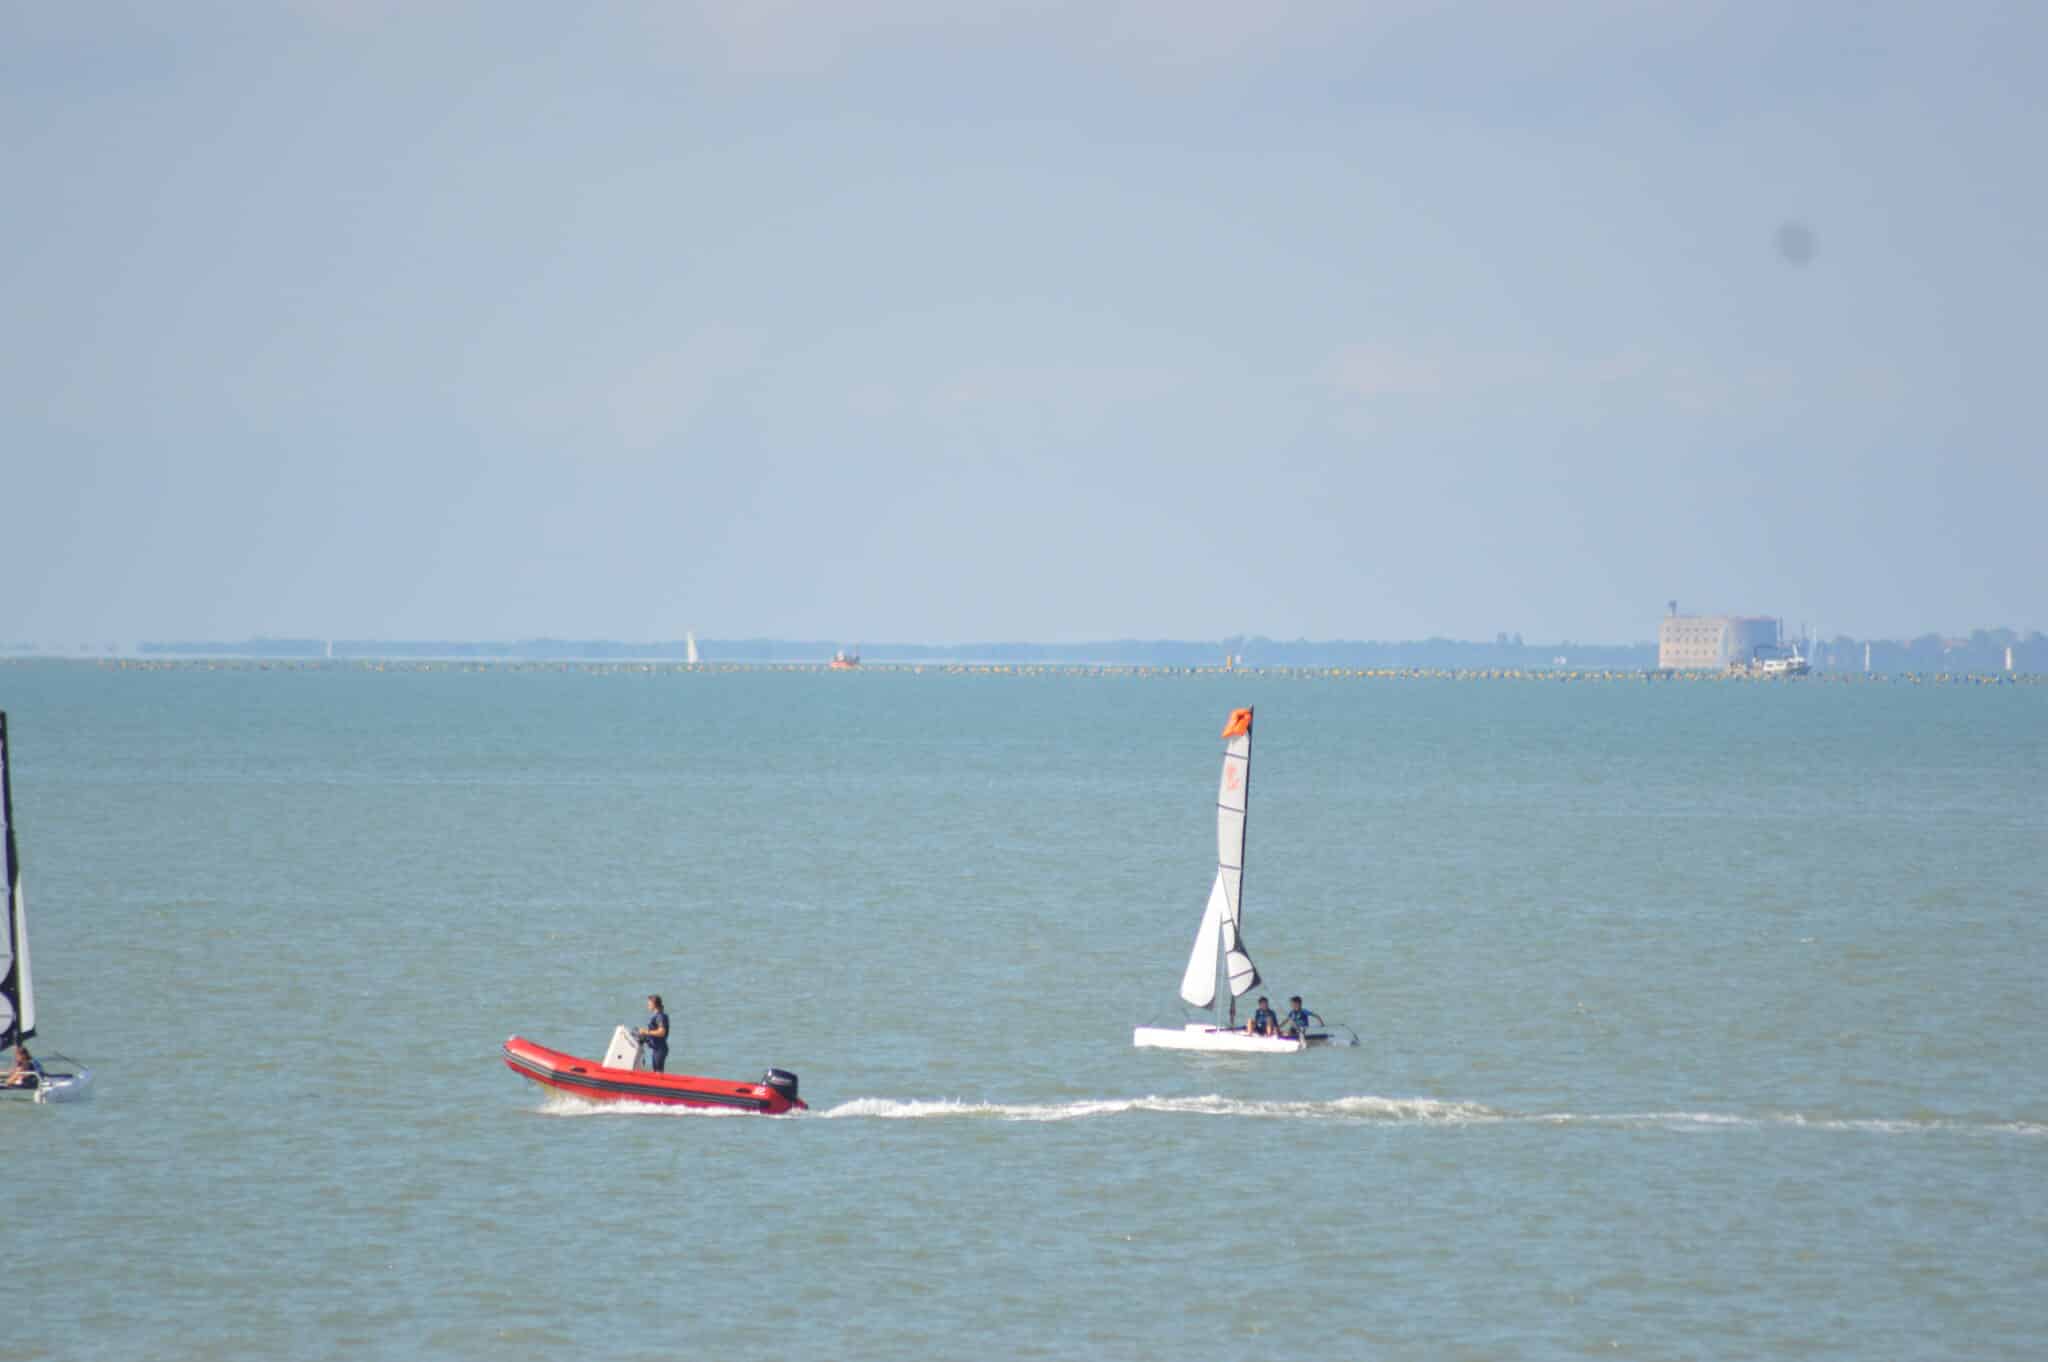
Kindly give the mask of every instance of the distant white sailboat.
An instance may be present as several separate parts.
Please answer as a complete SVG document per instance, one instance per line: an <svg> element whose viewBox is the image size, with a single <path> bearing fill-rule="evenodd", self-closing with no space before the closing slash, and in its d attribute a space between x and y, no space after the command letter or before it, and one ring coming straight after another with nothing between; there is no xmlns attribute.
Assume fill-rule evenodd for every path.
<svg viewBox="0 0 2048 1362"><path fill-rule="evenodd" d="M1143 1026L1134 1029L1133 1043L1135 1047L1250 1053L1293 1053L1314 1045L1355 1044L1355 1036L1341 1026L1298 1036L1258 1036L1235 1026L1235 1000L1260 984L1260 975L1246 948L1241 930L1243 872L1245 857L1253 709L1235 709L1221 735L1226 741L1217 805L1218 829L1218 870L1181 984L1180 996L1188 1005L1215 1011L1210 1022L1190 1022L1179 1028Z"/></svg>
<svg viewBox="0 0 2048 1362"><path fill-rule="evenodd" d="M7 717L0 711L0 819L4 819L5 896L4 921L0 921L0 1062L12 1068L12 1050L38 1034L26 912L12 804ZM80 1099L87 1095L93 1078L90 1071L51 1053L42 1072L23 1085L0 1087L0 1099L45 1103Z"/></svg>
<svg viewBox="0 0 2048 1362"><path fill-rule="evenodd" d="M693 632L686 632L686 664L693 667L699 665L700 659L697 645Z"/></svg>

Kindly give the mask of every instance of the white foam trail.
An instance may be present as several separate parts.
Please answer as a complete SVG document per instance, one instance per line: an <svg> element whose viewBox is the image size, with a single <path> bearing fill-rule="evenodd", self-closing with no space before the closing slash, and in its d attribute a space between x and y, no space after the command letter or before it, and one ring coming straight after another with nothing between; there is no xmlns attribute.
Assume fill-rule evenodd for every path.
<svg viewBox="0 0 2048 1362"><path fill-rule="evenodd" d="M942 1119L1060 1122L1102 1116L1153 1114L1396 1125L1466 1125L1483 1124L1578 1125L1705 1132L1740 1130L1794 1129L1886 1135L1957 1134L1982 1137L2048 1137L2048 1123L1930 1118L1843 1118L1788 1114L1752 1115L1696 1111L1616 1113L1516 1113L1469 1102L1363 1096L1317 1101L1265 1101L1234 1099L1212 1094L1198 1097L1109 1099L1047 1103L999 1103L944 1099L859 1098L807 1114L812 1118L903 1120Z"/></svg>
<svg viewBox="0 0 2048 1362"><path fill-rule="evenodd" d="M826 1109L792 1112L775 1119L980 1120L1049 1123L1100 1117L1146 1114L1389 1125L1542 1125L1701 1132L1784 1129L1880 1135L1943 1135L2048 1138L2048 1123L1927 1117L1903 1118L1820 1117L1799 1113L1752 1115L1703 1111L1608 1113L1517 1113L1468 1102L1363 1095L1316 1101L1243 1100L1212 1094L1194 1097L1147 1097L1042 1103L1003 1103L942 1099L856 1098ZM723 1118L754 1115L740 1110L622 1102L593 1103L568 1094L550 1093L538 1110L542 1115L566 1117L617 1116Z"/></svg>
<svg viewBox="0 0 2048 1362"><path fill-rule="evenodd" d="M2048 1136L2048 1123L2023 1121L1971 1120L1948 1118L1860 1118L1812 1116L1800 1113L1778 1113L1754 1116L1712 1112L1676 1111L1666 1112L1577 1114L1567 1112L1508 1118L1544 1124L1579 1124L1679 1130L1758 1130L1787 1128L1834 1132L1897 1135L1956 1134L1974 1136L2014 1136L2036 1138Z"/></svg>
<svg viewBox="0 0 2048 1362"><path fill-rule="evenodd" d="M1976 1120L1934 1117L1898 1118L1863 1118L1817 1117L1791 1113L1758 1118L1756 1123L1761 1126L1797 1127L1818 1130L1878 1134L1958 1134L1978 1136L2017 1136L2035 1138L2048 1136L2048 1122Z"/></svg>
<svg viewBox="0 0 2048 1362"><path fill-rule="evenodd" d="M721 1118L756 1115L751 1112L732 1108L698 1107L630 1101L593 1102L569 1094L549 1093L538 1110L541 1115L561 1117L642 1116L673 1117L704 1117Z"/></svg>
<svg viewBox="0 0 2048 1362"><path fill-rule="evenodd" d="M1136 1113L1276 1119L1459 1123L1502 1119L1500 1114L1478 1104L1361 1096L1322 1101L1250 1101L1212 1095L1182 1098L1147 1097L1054 1103L1021 1104L934 1100L856 1099L813 1114L826 1119L985 1119L1050 1122Z"/></svg>

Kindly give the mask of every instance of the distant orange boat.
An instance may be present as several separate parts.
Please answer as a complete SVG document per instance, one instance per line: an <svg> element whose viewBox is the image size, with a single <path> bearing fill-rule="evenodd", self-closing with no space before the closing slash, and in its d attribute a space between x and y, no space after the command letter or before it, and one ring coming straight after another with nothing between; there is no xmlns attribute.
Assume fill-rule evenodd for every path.
<svg viewBox="0 0 2048 1362"><path fill-rule="evenodd" d="M850 670L859 668L861 660L858 651L850 652L842 650L835 653L829 665L830 669L837 670Z"/></svg>

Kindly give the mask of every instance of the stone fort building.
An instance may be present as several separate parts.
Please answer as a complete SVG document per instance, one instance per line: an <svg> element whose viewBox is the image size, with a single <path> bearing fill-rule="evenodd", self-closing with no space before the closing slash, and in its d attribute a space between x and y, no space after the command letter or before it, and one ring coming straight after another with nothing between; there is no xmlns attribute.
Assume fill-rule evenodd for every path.
<svg viewBox="0 0 2048 1362"><path fill-rule="evenodd" d="M1750 663L1760 648L1775 649L1781 640L1778 620L1767 617L1706 616L1679 615L1674 610L1659 622L1658 668L1668 670L1723 670L1735 663Z"/></svg>

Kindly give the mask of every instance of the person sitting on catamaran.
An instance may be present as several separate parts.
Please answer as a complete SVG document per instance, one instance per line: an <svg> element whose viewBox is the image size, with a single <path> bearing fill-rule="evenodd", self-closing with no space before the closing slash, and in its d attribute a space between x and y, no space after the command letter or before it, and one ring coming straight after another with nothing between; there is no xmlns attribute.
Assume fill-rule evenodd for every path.
<svg viewBox="0 0 2048 1362"><path fill-rule="evenodd" d="M632 1034L648 1049L648 1069L653 1072L664 1072L668 1051L669 1021L660 994L647 996L647 1005L651 1014L648 1025L644 1028L635 1029Z"/></svg>
<svg viewBox="0 0 2048 1362"><path fill-rule="evenodd" d="M25 1046L17 1045L14 1066L4 1079L0 1081L0 1086L15 1088L34 1088L40 1085L44 1073L39 1062L34 1060Z"/></svg>
<svg viewBox="0 0 2048 1362"><path fill-rule="evenodd" d="M1258 1006L1247 1028L1249 1034L1256 1036L1277 1036L1279 1032L1279 1017L1270 1007L1268 999L1263 995L1258 998Z"/></svg>
<svg viewBox="0 0 2048 1362"><path fill-rule="evenodd" d="M1299 1038L1307 1035L1314 1014L1306 1010L1300 995L1292 995L1290 999L1290 1009L1281 1025L1280 1035Z"/></svg>

